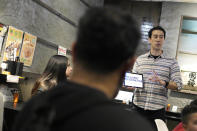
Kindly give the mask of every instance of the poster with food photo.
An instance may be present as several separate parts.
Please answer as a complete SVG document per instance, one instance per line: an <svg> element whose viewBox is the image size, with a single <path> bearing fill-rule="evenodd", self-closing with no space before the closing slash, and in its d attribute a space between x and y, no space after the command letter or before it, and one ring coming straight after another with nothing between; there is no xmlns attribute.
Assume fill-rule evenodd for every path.
<svg viewBox="0 0 197 131"><path fill-rule="evenodd" d="M58 46L58 55L61 55L66 56L67 48L60 46Z"/></svg>
<svg viewBox="0 0 197 131"><path fill-rule="evenodd" d="M4 40L5 35L7 31L7 29L6 25L4 25L0 23L0 51L2 51L2 47Z"/></svg>
<svg viewBox="0 0 197 131"><path fill-rule="evenodd" d="M23 42L22 48L20 56L20 61L23 62L25 66L31 66L32 64L34 53L36 45L37 37L31 34L25 32Z"/></svg>
<svg viewBox="0 0 197 131"><path fill-rule="evenodd" d="M0 23L0 36L3 37L4 37L7 31L7 26Z"/></svg>
<svg viewBox="0 0 197 131"><path fill-rule="evenodd" d="M5 47L3 58L3 62L4 61L8 60L15 61L16 57L19 57L19 53L20 53L21 46L23 35L23 31L22 31L11 26L9 26L8 34Z"/></svg>

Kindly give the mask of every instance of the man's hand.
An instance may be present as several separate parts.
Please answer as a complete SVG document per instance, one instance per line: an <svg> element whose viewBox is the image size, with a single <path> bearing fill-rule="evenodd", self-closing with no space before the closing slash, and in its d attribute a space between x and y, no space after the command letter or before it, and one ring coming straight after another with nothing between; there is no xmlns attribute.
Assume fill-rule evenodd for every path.
<svg viewBox="0 0 197 131"><path fill-rule="evenodd" d="M154 82L158 82L165 87L167 83L159 78L159 77L156 73L155 71L151 72L153 73L153 76L150 78L148 79ZM171 80L168 84L168 86L166 88L173 90L177 90L178 88L176 83L172 81Z"/></svg>
<svg viewBox="0 0 197 131"><path fill-rule="evenodd" d="M152 74L154 75L150 77L149 80L151 80L153 82L158 82L162 85L165 86L166 84L167 83L159 78L159 77L153 69Z"/></svg>
<svg viewBox="0 0 197 131"><path fill-rule="evenodd" d="M136 89L133 87L122 87L130 91L134 91Z"/></svg>

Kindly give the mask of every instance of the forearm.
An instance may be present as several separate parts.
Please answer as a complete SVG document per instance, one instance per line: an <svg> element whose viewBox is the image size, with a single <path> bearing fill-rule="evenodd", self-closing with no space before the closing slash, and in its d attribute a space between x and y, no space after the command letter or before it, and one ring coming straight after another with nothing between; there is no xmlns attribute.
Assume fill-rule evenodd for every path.
<svg viewBox="0 0 197 131"><path fill-rule="evenodd" d="M123 88L130 91L134 92L135 88L133 87L121 87Z"/></svg>

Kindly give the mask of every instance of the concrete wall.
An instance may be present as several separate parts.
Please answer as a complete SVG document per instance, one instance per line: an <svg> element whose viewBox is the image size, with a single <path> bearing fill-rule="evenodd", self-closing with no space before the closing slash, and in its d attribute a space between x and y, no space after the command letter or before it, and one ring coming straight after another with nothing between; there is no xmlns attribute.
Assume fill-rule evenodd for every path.
<svg viewBox="0 0 197 131"><path fill-rule="evenodd" d="M165 42L164 47L165 52L167 52L168 56L173 57L175 57L176 53L178 40L180 24L181 17L182 15L187 16L197 17L197 4L181 3L168 2L164 2L162 5L162 10L160 22L161 26L162 26L166 29L167 33L167 37ZM196 99L197 99L197 95L193 95L180 93L174 92L170 92L168 101L173 105L176 105L181 108L190 102L191 100Z"/></svg>
<svg viewBox="0 0 197 131"><path fill-rule="evenodd" d="M160 25L159 24L161 12L161 8L162 6L160 2L130 2L130 10L135 19L137 20L139 25L143 24L143 19L145 19L145 22L151 23L154 26ZM150 49L150 43L149 45L148 41L141 41L141 42L136 53L137 56L141 55L149 51Z"/></svg>
<svg viewBox="0 0 197 131"><path fill-rule="evenodd" d="M144 17L146 22L152 23L153 26L159 25L160 18L161 12L161 2L135 2L137 1L131 2L131 0L105 0L105 5L114 5L122 8L122 9L130 11L132 15L136 20L137 21L139 26L142 24ZM147 42L142 42L142 40L136 52L137 57L138 56L143 54L149 51L150 49L150 44Z"/></svg>
<svg viewBox="0 0 197 131"><path fill-rule="evenodd" d="M196 3L197 1L195 0L134 0L137 1L145 1L158 2L165 2L163 1L168 2L185 2Z"/></svg>
<svg viewBox="0 0 197 131"><path fill-rule="evenodd" d="M104 4L104 0L83 0L91 6L97 6L102 7Z"/></svg>
<svg viewBox="0 0 197 131"><path fill-rule="evenodd" d="M65 47L70 49L71 43L75 40L76 28L71 25L50 12L36 3L31 0L1 0L0 9L0 22L1 22L7 25L11 25L15 27L24 31L40 37L50 42L52 42L58 45L61 45ZM88 7L79 0L42 0L42 1L68 18L74 22L77 23L80 17ZM56 50L42 45L38 43L36 47L34 58L32 66L23 69L28 72L38 73L42 73L43 70L49 58L58 52ZM90 3L91 6L103 6L103 0L95 0ZM89 3L89 1L86 2Z"/></svg>
<svg viewBox="0 0 197 131"><path fill-rule="evenodd" d="M71 25L50 12L36 3L32 0L1 0L0 9L0 22L1 22L7 25L11 25L26 32L30 33L55 44L63 46L69 49L72 43L75 39L76 31L77 29ZM51 56L57 53L56 49L49 47L40 43L37 43L34 56L33 62L31 67L24 67L24 72L31 72L37 74L26 73L28 79L23 81L20 85L22 92L23 96L23 100L27 100L29 97L31 89L35 81L35 77L42 73L48 61ZM84 3L79 0L40 0L71 20L77 24L80 17L88 7ZM103 6L103 0L83 0L91 6Z"/></svg>

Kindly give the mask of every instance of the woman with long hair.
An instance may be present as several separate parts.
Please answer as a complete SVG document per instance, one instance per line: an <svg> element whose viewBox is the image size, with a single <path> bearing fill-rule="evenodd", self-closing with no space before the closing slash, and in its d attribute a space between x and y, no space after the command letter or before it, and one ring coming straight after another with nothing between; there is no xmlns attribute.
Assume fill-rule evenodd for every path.
<svg viewBox="0 0 197 131"><path fill-rule="evenodd" d="M43 92L55 86L63 81L67 80L66 69L67 71L68 62L68 58L65 56L57 55L53 55L55 56L52 56L48 62L48 63L43 73L39 79L35 83L31 93L33 95L38 93Z"/></svg>

